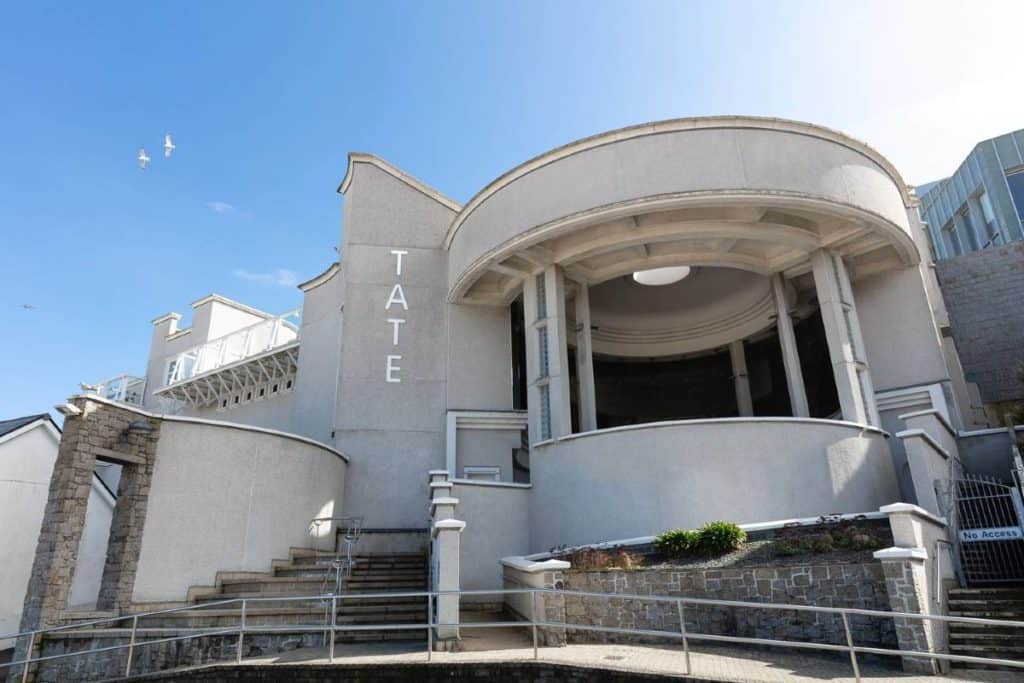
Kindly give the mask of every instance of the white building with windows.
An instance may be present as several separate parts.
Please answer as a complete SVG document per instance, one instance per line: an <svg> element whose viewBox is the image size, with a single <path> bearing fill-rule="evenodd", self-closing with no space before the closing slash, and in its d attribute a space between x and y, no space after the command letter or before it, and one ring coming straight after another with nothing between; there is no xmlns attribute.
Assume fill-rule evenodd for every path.
<svg viewBox="0 0 1024 683"><path fill-rule="evenodd" d="M106 607L186 602L193 584L213 584L218 572L261 572L308 538L299 518L360 515L369 534L424 533L430 524L427 472L444 470L451 478L444 501L465 524L461 539L461 587L501 587L501 557L639 536L722 518L741 523L874 511L895 501L920 502L926 477L896 435L908 414L929 414L952 431L972 420L961 409L966 390L956 351L938 331L946 312L933 275L918 200L889 161L865 143L824 127L774 118L710 117L661 121L603 133L549 151L504 173L462 205L369 153L350 155L338 192L343 196L340 261L302 285L302 313L271 314L212 294L192 303L191 325L181 329L177 312L155 318L148 365L125 402L121 444L67 452L66 459L108 457L138 468L149 493L126 519L139 553L107 555L119 588ZM102 399L106 385L70 406L68 423L81 424L114 404ZM221 519L199 538L187 531L202 519Z"/></svg>

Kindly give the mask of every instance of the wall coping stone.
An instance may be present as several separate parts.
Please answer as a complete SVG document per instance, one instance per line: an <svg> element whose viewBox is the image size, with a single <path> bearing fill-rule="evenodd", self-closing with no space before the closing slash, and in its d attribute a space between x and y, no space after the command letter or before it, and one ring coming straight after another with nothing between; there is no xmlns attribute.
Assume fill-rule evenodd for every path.
<svg viewBox="0 0 1024 683"><path fill-rule="evenodd" d="M926 442L938 453L946 459L950 458L949 452L943 447L927 432L921 429L911 429L898 432L894 435L899 439L920 438Z"/></svg>
<svg viewBox="0 0 1024 683"><path fill-rule="evenodd" d="M948 524L946 519L933 514L927 510L916 505L902 502L882 506L878 511L888 516L895 514L912 514L932 522L937 525L944 527Z"/></svg>
<svg viewBox="0 0 1024 683"><path fill-rule="evenodd" d="M885 549L879 550L872 554L874 558L881 561L912 560L924 561L928 559L927 549L918 547L912 548L891 547Z"/></svg>
<svg viewBox="0 0 1024 683"><path fill-rule="evenodd" d="M711 425L728 425L742 423L760 424L769 423L803 424L821 426L844 427L862 432L870 432L889 438L889 433L875 426L854 422L816 418L770 417L732 417L728 418L703 418L699 419L662 421L600 429L563 436L534 443L533 447L545 447L565 441L628 431L686 426Z"/></svg>
<svg viewBox="0 0 1024 683"><path fill-rule="evenodd" d="M432 528L432 535L437 535L438 531L455 530L461 532L465 529L466 525L465 521L453 519L448 519L439 521L433 523Z"/></svg>
<svg viewBox="0 0 1024 683"><path fill-rule="evenodd" d="M945 415L933 408L921 410L899 415L898 418L905 421L907 418L922 417L928 415L934 416L946 430L949 434L955 437L957 436L957 431L950 423Z"/></svg>
<svg viewBox="0 0 1024 683"><path fill-rule="evenodd" d="M463 486L477 486L503 488L526 489L531 489L533 484L496 481L488 481L464 479L451 479L451 483Z"/></svg>
<svg viewBox="0 0 1024 683"><path fill-rule="evenodd" d="M529 573L539 573L545 571L552 571L565 570L571 568L571 564L567 561L550 559L542 561L531 560L526 557L520 556L511 556L500 559L502 565L510 568Z"/></svg>

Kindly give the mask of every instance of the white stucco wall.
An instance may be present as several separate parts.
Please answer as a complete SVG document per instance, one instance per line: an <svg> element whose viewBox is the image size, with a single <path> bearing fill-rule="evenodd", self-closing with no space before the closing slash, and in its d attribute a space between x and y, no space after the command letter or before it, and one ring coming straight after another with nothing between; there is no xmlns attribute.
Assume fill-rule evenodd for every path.
<svg viewBox="0 0 1024 683"><path fill-rule="evenodd" d="M456 480L452 495L459 500L455 517L467 523L460 540L460 584L463 590L478 590L502 588L501 558L525 553L529 545L529 512L530 488L526 485L503 485L472 483ZM486 602L500 601L500 596L481 596L473 599Z"/></svg>
<svg viewBox="0 0 1024 683"><path fill-rule="evenodd" d="M337 271L332 277L315 287L306 291L304 296L299 357L291 415L291 426L286 430L326 443L333 443L333 434L338 377L338 366L341 350L342 317L341 306L341 275Z"/></svg>
<svg viewBox="0 0 1024 683"><path fill-rule="evenodd" d="M0 634L18 631L29 578L34 560L58 448L58 434L55 428L44 422L37 422L28 430L13 432L0 440L0 544L3 556L0 566ZM87 602L98 594L112 511L111 500L100 492L101 483L94 481L88 504L86 526L79 547L79 562L76 568L70 605L76 605L76 599ZM10 646L12 642L0 639L0 650Z"/></svg>
<svg viewBox="0 0 1024 683"><path fill-rule="evenodd" d="M313 539L308 534L309 521L315 517L330 516L340 510L347 464L337 453L309 442L280 435L229 426L167 420L162 425L134 589L135 602L183 601L190 585L213 585L217 571L269 571L272 559L287 558L290 546L311 547Z"/></svg>
<svg viewBox="0 0 1024 683"><path fill-rule="evenodd" d="M885 159L864 144L836 132L800 122L740 117L710 117L657 122L604 133L548 152L509 171L470 200L449 231L449 280L454 288L470 269L484 268L487 260L517 239L540 232L558 220L604 207L638 202L647 198L752 191L799 197L837 206L853 207L883 219L879 224L906 248L911 244L901 180Z"/></svg>
<svg viewBox="0 0 1024 683"><path fill-rule="evenodd" d="M949 375L943 355L939 335L926 294L925 284L919 267L915 266L882 273L853 282L854 296L875 392L939 382L949 382Z"/></svg>
<svg viewBox="0 0 1024 683"><path fill-rule="evenodd" d="M340 275L344 280L344 318L335 424L337 446L352 458L351 481L345 500L347 514L362 515L368 528L426 528L428 517L425 500L420 494L424 472L444 467L444 448L448 350L447 255L440 244L455 211L394 172L390 172L373 163L354 163L346 177ZM388 383L386 376L387 355L402 356L395 364L401 368ZM396 285L401 286L408 308L396 303L386 306ZM400 276L392 249L404 250ZM403 319L395 345L394 328L387 318Z"/></svg>
<svg viewBox="0 0 1024 683"><path fill-rule="evenodd" d="M812 517L827 513L871 511L898 499L896 480L885 435L880 431L847 423L786 418L738 418L725 420L669 422L599 431L535 445L531 453L532 501L530 508L531 553L563 544L576 545L622 538L653 535L675 527L693 528L716 519L742 523L799 517Z"/></svg>
<svg viewBox="0 0 1024 683"><path fill-rule="evenodd" d="M95 609L105 563L112 518L116 500L95 476L87 505L85 526L79 544L77 561L68 604L70 609L91 610Z"/></svg>

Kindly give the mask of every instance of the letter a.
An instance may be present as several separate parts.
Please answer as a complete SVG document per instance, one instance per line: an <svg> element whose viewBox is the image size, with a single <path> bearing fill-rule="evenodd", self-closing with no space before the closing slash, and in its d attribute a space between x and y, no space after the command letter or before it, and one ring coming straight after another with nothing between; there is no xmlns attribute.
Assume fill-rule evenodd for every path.
<svg viewBox="0 0 1024 683"><path fill-rule="evenodd" d="M400 284L395 284L392 290L385 307L385 310L389 310L393 304L401 304L404 310L410 310L404 295L404 292Z"/></svg>

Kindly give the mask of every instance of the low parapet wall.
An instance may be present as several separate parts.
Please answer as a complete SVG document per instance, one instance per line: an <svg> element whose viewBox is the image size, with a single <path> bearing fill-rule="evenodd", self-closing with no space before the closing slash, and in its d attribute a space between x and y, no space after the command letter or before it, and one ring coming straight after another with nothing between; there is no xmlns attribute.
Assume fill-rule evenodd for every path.
<svg viewBox="0 0 1024 683"><path fill-rule="evenodd" d="M267 431L240 429L210 422L166 421L161 425L132 602L145 603L183 600L190 586L212 584L218 571L270 571L272 559L288 557L289 548L309 546L316 541L324 547L333 547L334 525L323 525L320 531L326 538L316 539L310 535L310 519L333 516L341 507L347 461L329 449L309 441Z"/></svg>
<svg viewBox="0 0 1024 683"><path fill-rule="evenodd" d="M788 418L737 418L656 423L589 432L535 445L531 454L530 550L536 552L562 545L590 544L611 538L629 538L673 528L695 528L710 520L725 519L738 523L871 510L898 499L895 473L885 433L873 427L838 421Z"/></svg>

